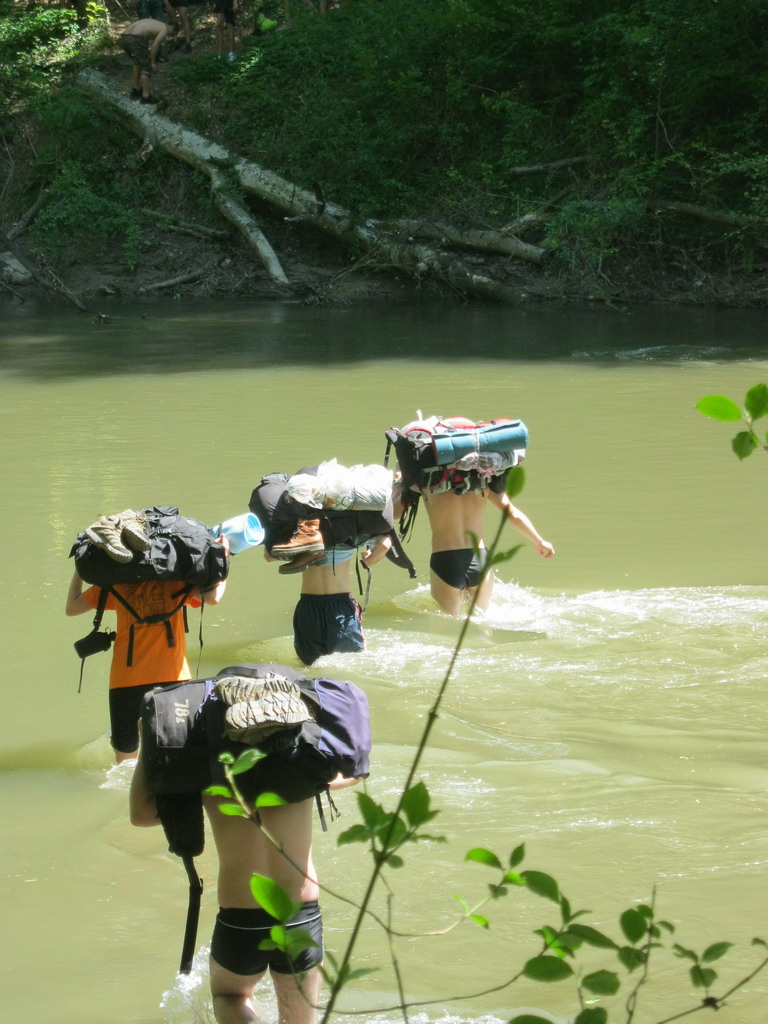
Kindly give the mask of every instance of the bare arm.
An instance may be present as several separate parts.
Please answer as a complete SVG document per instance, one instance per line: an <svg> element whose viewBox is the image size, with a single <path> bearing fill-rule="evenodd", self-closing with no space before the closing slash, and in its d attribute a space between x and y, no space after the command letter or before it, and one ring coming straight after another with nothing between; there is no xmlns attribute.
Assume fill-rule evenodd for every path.
<svg viewBox="0 0 768 1024"><path fill-rule="evenodd" d="M93 611L92 606L88 602L83 595L83 579L75 572L70 583L66 598L65 613L68 616L75 616Z"/></svg>
<svg viewBox="0 0 768 1024"><path fill-rule="evenodd" d="M542 557L549 558L553 556L555 552L553 545L542 538L528 517L512 503L507 495L489 491L488 496L490 501L497 508L504 511L508 522L524 537L531 542Z"/></svg>
<svg viewBox="0 0 768 1024"><path fill-rule="evenodd" d="M361 554L360 559L365 566L369 568L385 557L392 545L391 537L386 535L379 538L372 548L368 548Z"/></svg>
<svg viewBox="0 0 768 1024"><path fill-rule="evenodd" d="M166 37L168 33L168 28L164 25L161 31L159 31L153 42L150 53L150 58L153 65L156 64L158 55L163 41Z"/></svg>

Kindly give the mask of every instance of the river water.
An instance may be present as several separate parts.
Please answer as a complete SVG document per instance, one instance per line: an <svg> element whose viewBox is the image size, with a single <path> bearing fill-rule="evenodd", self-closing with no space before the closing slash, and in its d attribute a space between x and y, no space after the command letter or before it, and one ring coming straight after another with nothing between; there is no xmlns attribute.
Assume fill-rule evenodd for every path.
<svg viewBox="0 0 768 1024"><path fill-rule="evenodd" d="M444 929L456 918L457 900L480 900L494 875L463 857L472 846L488 847L504 859L524 841L527 867L553 874L583 919L619 939L618 914L652 898L682 945L701 951L716 940L735 943L713 991L721 995L761 960L753 936L768 938L765 693L768 598L765 515L768 462L761 451L741 465L729 451L730 427L704 419L693 409L700 396L717 391L738 398L768 375L768 336L758 314L696 311L515 310L433 306L326 309L286 305L174 305L119 309L107 318L6 307L0 320L1 520L6 549L2 607L5 710L0 720L3 833L2 1019L10 1023L54 1019L60 1024L207 1024L205 950L216 908L211 844L198 863L206 883L195 970L187 981L175 981L186 903L186 878L157 830L132 829L125 810L130 766L113 767L106 735L108 655L88 659L81 694L73 644L89 624L63 616L73 537L100 512L163 502L211 524L246 510L250 491L263 474L335 457L344 464L382 461L385 429L424 413L521 417L530 429L526 487L518 502L558 551L548 562L526 547L502 567L486 626L470 630L420 772L441 812L429 830L448 839L408 849L405 870L392 876L394 926L410 934ZM428 533L423 513L408 548L421 574L414 582L388 562L376 567L366 623L368 651L323 659L318 669L363 685L371 701L375 744L369 792L392 805L458 633L458 624L433 610L427 591ZM490 929L466 925L442 937L399 939L398 958L417 1021L505 1021L520 1007L536 1007L561 1020L576 1009L572 985L522 983L463 1001L510 978L539 945L534 929L558 922L555 905L517 889L489 908ZM241 660L293 662L290 621L299 586L249 551L235 558L224 604L206 612L202 653L193 619L188 653L200 676ZM400 1020L385 942L374 927L364 930L356 965L380 968L350 988L340 1005L384 1024ZM354 898L362 894L369 866L363 846L336 847L336 834L356 820L355 794L344 793L341 820L315 842L322 881ZM663 952L655 963L635 1021L652 1021L695 1006L683 962ZM768 977L760 974L718 1014L718 1024L758 1024L767 1020ZM327 944L341 954L352 913L326 895ZM613 968L611 959L593 950L588 964Z"/></svg>

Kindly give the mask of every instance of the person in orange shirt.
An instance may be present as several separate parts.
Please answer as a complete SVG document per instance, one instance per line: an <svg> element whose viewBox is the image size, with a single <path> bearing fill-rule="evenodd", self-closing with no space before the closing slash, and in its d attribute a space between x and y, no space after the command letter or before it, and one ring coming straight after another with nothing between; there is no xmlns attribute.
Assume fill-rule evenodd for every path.
<svg viewBox="0 0 768 1024"><path fill-rule="evenodd" d="M130 612L110 592L105 608L116 612L117 620L109 683L109 699L111 742L118 763L137 756L139 741L138 723L144 695L155 686L190 679L191 675L186 656L186 640L183 606L199 607L203 604L219 604L227 583L223 579L205 591L196 589L182 600L179 596L184 584L174 581L157 581L117 585L113 588L142 618L176 611L165 621L154 623L138 623ZM75 571L69 587L65 609L67 617L91 612L97 608L101 588L94 585L83 591L84 582ZM221 542L228 548L228 541L224 537Z"/></svg>

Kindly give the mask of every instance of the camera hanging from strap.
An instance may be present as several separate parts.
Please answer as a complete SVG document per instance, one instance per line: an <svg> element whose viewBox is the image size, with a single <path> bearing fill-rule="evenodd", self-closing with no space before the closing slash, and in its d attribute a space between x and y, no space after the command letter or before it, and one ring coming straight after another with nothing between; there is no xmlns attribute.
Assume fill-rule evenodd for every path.
<svg viewBox="0 0 768 1024"><path fill-rule="evenodd" d="M78 687L78 694L81 690L85 658L97 653L109 650L116 637L115 631L106 631L100 632L100 626L106 606L109 590L101 587L93 623L93 627L90 633L74 643L74 647L81 660L80 673Z"/></svg>

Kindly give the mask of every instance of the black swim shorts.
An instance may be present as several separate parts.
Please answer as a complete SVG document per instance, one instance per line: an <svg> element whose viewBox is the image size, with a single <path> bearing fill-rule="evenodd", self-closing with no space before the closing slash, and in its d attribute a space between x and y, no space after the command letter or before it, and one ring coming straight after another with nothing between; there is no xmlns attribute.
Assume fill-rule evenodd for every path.
<svg viewBox="0 0 768 1024"><path fill-rule="evenodd" d="M268 968L274 973L285 974L306 972L321 962L323 957L323 935L321 910L316 900L303 903L299 911L286 925L287 930L300 928L307 931L316 944L303 951L297 958L291 960L282 951L259 949L260 944L269 937L270 929L279 922L260 907L251 909L221 908L216 919L211 944L211 957L218 965L238 975L249 976L261 974Z"/></svg>
<svg viewBox="0 0 768 1024"><path fill-rule="evenodd" d="M481 581L482 574L487 558L487 551L481 548L479 560L472 548L450 550L433 553L430 559L430 568L445 584L460 590L477 587Z"/></svg>
<svg viewBox="0 0 768 1024"><path fill-rule="evenodd" d="M297 656L306 665L310 665L324 654L357 652L364 650L365 644L362 626L362 613L359 605L348 592L324 595L302 594L295 609L293 618L294 646Z"/></svg>
<svg viewBox="0 0 768 1024"><path fill-rule="evenodd" d="M144 696L159 684L142 685L111 688L109 692L109 703L111 738L111 744L114 750L120 753L131 753L137 750L139 746L138 722L140 718Z"/></svg>

